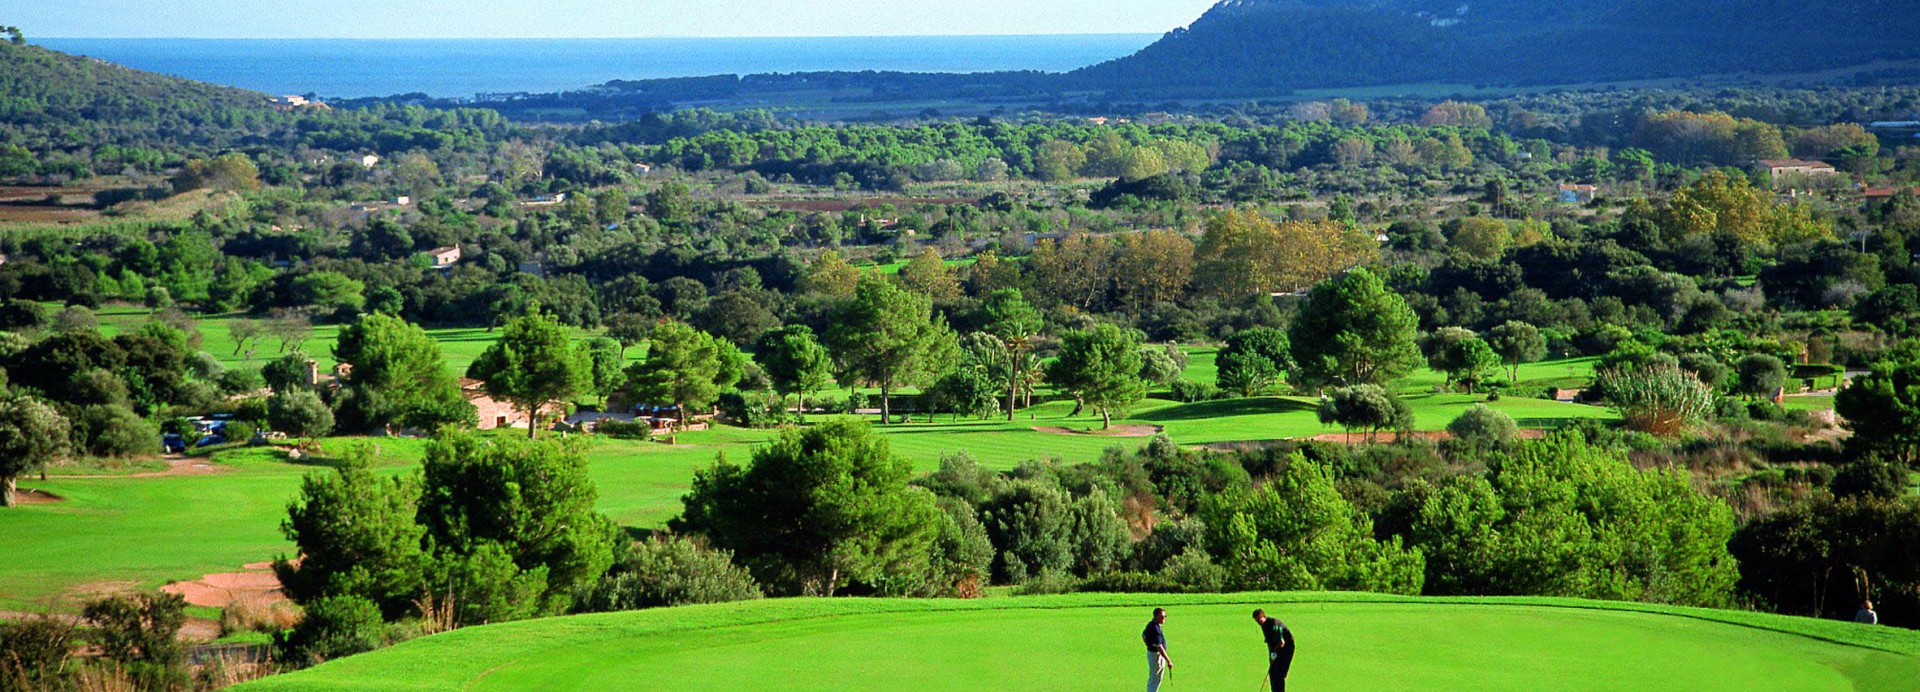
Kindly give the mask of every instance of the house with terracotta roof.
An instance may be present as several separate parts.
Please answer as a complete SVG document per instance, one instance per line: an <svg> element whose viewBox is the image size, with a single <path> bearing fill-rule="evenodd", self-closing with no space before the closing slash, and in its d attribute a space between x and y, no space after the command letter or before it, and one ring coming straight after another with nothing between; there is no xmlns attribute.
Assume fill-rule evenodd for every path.
<svg viewBox="0 0 1920 692"><path fill-rule="evenodd" d="M1583 204L1593 202L1597 195L1597 187L1589 184L1559 184L1558 189L1558 197L1560 202L1567 204Z"/></svg>

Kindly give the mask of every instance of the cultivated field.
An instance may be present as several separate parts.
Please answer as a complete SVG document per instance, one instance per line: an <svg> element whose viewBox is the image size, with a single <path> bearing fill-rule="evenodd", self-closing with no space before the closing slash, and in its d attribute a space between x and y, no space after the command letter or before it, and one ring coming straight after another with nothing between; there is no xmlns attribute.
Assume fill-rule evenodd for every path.
<svg viewBox="0 0 1920 692"><path fill-rule="evenodd" d="M1139 632L1152 606L1167 605L1169 648L1176 664L1168 690L1254 690L1265 673L1264 649L1247 614L1263 606L1294 628L1300 649L1290 682L1312 690L1910 690L1920 661L1920 633L1762 614L1556 599L1434 599L1355 594L1289 593L1180 596L1082 594L1073 596L945 601L848 599L777 600L529 621L464 629L251 684L249 690L598 689L638 685L665 690L781 689L786 690L1113 690L1138 686L1145 671Z"/></svg>

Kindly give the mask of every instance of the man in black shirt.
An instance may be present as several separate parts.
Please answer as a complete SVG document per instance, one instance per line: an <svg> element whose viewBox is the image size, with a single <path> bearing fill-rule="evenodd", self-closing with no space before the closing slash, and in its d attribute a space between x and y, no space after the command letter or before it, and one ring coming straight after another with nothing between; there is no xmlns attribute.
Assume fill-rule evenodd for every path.
<svg viewBox="0 0 1920 692"><path fill-rule="evenodd" d="M1153 610L1152 618L1143 631L1143 640L1147 650L1149 665L1149 673L1146 688L1148 692L1157 692L1162 680L1163 672L1170 672L1173 665L1167 653L1166 641L1162 627L1168 614L1164 608L1157 608Z"/></svg>
<svg viewBox="0 0 1920 692"><path fill-rule="evenodd" d="M1261 628L1264 640L1269 652L1269 664L1268 677L1272 692L1284 692L1286 688L1286 680L1295 652L1295 644L1293 634L1278 618L1269 618L1263 611L1258 609L1253 612L1253 618Z"/></svg>

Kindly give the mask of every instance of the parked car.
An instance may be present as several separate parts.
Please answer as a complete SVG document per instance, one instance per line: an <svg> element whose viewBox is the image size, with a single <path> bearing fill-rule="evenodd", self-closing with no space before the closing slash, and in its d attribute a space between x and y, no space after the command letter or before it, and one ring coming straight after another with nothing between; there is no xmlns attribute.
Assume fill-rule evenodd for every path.
<svg viewBox="0 0 1920 692"><path fill-rule="evenodd" d="M216 434L210 434L200 438L194 445L196 448L212 446L226 443L227 439L224 435Z"/></svg>
<svg viewBox="0 0 1920 692"><path fill-rule="evenodd" d="M172 454L179 454L184 453L187 449L187 445L183 437L177 434L164 434L162 438L163 453Z"/></svg>

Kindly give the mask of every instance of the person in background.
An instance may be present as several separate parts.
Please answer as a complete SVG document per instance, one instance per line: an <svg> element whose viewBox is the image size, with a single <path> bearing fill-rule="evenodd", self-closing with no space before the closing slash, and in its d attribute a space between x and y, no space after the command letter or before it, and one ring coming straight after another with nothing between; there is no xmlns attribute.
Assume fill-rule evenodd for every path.
<svg viewBox="0 0 1920 692"><path fill-rule="evenodd" d="M1861 607L1854 617L1854 622L1862 624L1875 625L1879 624L1877 614L1870 599L1862 601Z"/></svg>
<svg viewBox="0 0 1920 692"><path fill-rule="evenodd" d="M1143 631L1142 636L1147 650L1149 665L1149 673L1146 688L1147 692L1157 692L1161 684L1164 674L1169 673L1173 665L1167 653L1166 639L1162 627L1167 617L1167 611L1163 608L1155 608L1152 614L1152 618Z"/></svg>

